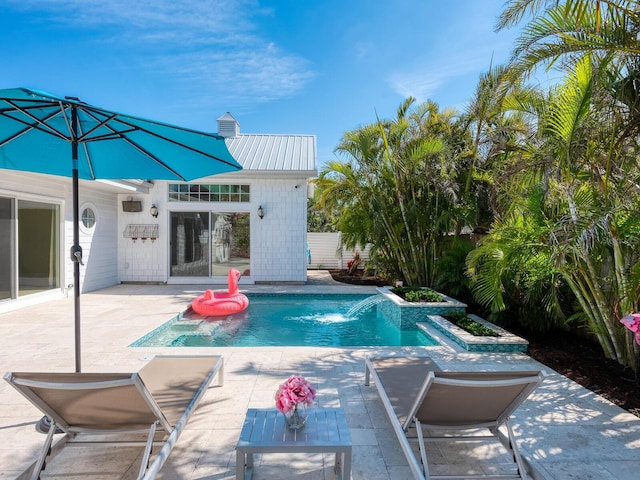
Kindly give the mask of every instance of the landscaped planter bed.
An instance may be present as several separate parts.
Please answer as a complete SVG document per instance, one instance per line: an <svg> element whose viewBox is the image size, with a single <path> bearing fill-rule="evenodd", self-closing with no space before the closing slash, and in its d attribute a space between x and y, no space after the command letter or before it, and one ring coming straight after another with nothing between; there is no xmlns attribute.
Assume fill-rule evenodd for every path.
<svg viewBox="0 0 640 480"><path fill-rule="evenodd" d="M466 308L466 304L441 294L444 300L440 302L408 302L392 292L390 286L376 288L378 292L390 301L380 303L377 308L392 322L401 329L415 329L418 322L425 322L428 315L445 315L449 312L456 311L460 311L464 312Z"/></svg>
<svg viewBox="0 0 640 480"><path fill-rule="evenodd" d="M509 332L473 314L467 314L470 319L496 332L498 336L476 336L466 331L438 314L439 315L428 315L426 321L430 325L439 331L466 350L472 352L515 352L524 353L527 351L528 341Z"/></svg>

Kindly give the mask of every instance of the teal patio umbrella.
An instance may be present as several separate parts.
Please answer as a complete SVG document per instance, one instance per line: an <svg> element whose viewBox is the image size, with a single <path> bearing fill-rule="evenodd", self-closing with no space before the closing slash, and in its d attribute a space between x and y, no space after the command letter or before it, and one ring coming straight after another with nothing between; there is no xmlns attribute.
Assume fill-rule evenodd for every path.
<svg viewBox="0 0 640 480"><path fill-rule="evenodd" d="M45 92L22 88L0 89L0 168L72 177L73 205L73 245L70 252L74 267L75 371L81 372L80 321L80 266L82 262L82 251L79 242L78 179L95 180L119 180L130 179L187 181L216 174L240 170L240 166L229 152L222 137L111 111L89 105L74 97L58 97Z"/></svg>

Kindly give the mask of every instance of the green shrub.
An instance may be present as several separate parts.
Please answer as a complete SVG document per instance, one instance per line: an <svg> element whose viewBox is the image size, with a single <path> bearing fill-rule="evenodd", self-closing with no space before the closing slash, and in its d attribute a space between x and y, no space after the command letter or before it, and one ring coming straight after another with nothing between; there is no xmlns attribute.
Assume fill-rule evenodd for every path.
<svg viewBox="0 0 640 480"><path fill-rule="evenodd" d="M463 312L451 312L446 315L446 318L460 328L475 336L491 336L496 337L500 336L497 332L471 319Z"/></svg>
<svg viewBox="0 0 640 480"><path fill-rule="evenodd" d="M409 302L442 302L444 298L441 294L429 288L413 287L395 287L390 290L395 294L403 298Z"/></svg>
<svg viewBox="0 0 640 480"><path fill-rule="evenodd" d="M466 312L464 311L451 311L446 314L445 318L446 318L450 321L455 324L460 321L462 321L468 318Z"/></svg>

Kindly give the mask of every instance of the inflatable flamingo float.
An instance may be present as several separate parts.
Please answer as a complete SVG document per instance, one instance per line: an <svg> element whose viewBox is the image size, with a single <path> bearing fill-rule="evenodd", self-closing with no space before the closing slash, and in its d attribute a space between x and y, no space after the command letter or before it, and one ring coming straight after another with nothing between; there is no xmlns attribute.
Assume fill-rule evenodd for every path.
<svg viewBox="0 0 640 480"><path fill-rule="evenodd" d="M230 269L228 273L228 292L213 291L208 288L204 293L193 300L191 305L193 310L201 315L210 316L224 316L240 312L246 309L249 302L247 297L239 291L237 283L241 276L240 272L236 269Z"/></svg>

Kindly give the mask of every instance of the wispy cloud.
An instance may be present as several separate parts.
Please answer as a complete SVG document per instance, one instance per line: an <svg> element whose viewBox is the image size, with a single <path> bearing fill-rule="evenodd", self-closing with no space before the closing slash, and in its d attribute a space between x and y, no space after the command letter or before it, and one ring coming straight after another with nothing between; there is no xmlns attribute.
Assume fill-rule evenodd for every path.
<svg viewBox="0 0 640 480"><path fill-rule="evenodd" d="M305 66L305 61L297 57L284 55L274 45L267 45L259 49L223 51L214 52L208 51L170 55L157 59L170 74L180 81L191 86L205 84L209 87L208 94L233 105L233 107L240 107L256 102L267 102L296 94L314 76ZM199 92L199 96L205 93L206 89Z"/></svg>
<svg viewBox="0 0 640 480"><path fill-rule="evenodd" d="M482 11L488 6L483 2L469 2L465 7L465 15L459 16L452 15L437 33L438 37L428 38L421 57L417 58L410 64L401 65L389 75L388 81L392 89L403 97L412 96L422 101L432 98L439 93L450 89L450 83L465 77L478 76L490 68L491 63L507 61L515 32L494 32L495 18Z"/></svg>
<svg viewBox="0 0 640 480"><path fill-rule="evenodd" d="M389 80L392 89L403 98L411 96L415 98L421 103L434 96L438 89L443 86L446 81L447 77L439 73L433 73L430 68L425 70L421 70L398 72L392 74Z"/></svg>
<svg viewBox="0 0 640 480"><path fill-rule="evenodd" d="M257 23L261 16L269 15L270 11L259 6L255 0L57 0L9 0L13 8L43 15L59 26L66 26L80 32L89 32L93 41L119 45L141 61L136 66L156 70L186 91L207 92L234 104L267 102L296 95L314 75L309 62L304 58L287 53L258 32Z"/></svg>
<svg viewBox="0 0 640 480"><path fill-rule="evenodd" d="M417 61L410 65L402 66L389 75L388 81L392 89L402 97L413 96L419 101L425 101L447 87L449 83L459 78L475 75L479 77L482 72L488 71L492 63L506 61L509 43L505 42L505 49L499 52L481 46L476 48L467 47L463 49L458 49L454 46L438 51L437 57L431 56L422 63Z"/></svg>
<svg viewBox="0 0 640 480"><path fill-rule="evenodd" d="M445 88L452 81L459 77L465 76L471 73L479 72L484 69L488 69L488 59L480 60L459 55L450 57L446 60L434 61L398 70L391 74L388 81L394 91L404 98L411 96L422 102L434 97L440 90Z"/></svg>

